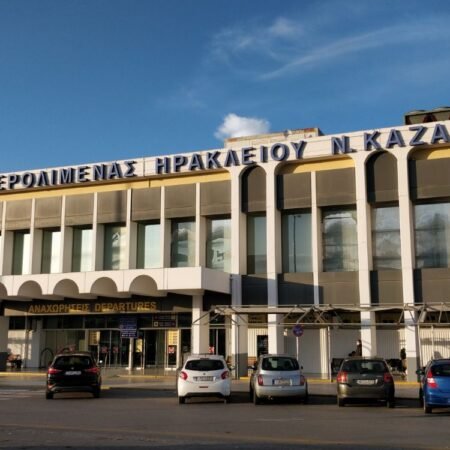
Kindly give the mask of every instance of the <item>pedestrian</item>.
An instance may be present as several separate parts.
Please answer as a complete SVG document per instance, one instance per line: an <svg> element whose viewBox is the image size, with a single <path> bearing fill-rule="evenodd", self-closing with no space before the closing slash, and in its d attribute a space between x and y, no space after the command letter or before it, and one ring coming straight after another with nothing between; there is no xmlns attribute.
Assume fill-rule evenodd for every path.
<svg viewBox="0 0 450 450"><path fill-rule="evenodd" d="M359 338L356 343L356 356L362 356L362 342Z"/></svg>
<svg viewBox="0 0 450 450"><path fill-rule="evenodd" d="M401 361L402 369L403 374L406 375L407 371L407 362L406 349L404 348L403 347L400 351L400 357Z"/></svg>

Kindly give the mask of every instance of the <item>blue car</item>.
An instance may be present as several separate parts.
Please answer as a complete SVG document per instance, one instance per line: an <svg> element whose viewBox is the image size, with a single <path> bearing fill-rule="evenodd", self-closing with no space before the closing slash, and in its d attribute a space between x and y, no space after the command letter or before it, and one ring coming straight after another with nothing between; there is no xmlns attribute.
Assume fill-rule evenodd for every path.
<svg viewBox="0 0 450 450"><path fill-rule="evenodd" d="M419 370L418 372L421 376L421 385L419 393L419 398L425 413L430 414L434 408L450 408L450 359L439 359L437 360L431 360L425 368L424 370Z"/></svg>

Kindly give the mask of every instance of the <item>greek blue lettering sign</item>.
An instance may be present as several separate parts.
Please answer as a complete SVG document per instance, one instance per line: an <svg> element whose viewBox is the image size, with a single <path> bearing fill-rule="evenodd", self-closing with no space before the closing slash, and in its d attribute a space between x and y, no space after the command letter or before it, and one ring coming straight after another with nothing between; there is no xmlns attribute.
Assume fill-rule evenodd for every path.
<svg viewBox="0 0 450 450"><path fill-rule="evenodd" d="M310 140L312 136L305 136L305 140L272 143L255 147L249 146L238 149L215 150L188 154L178 154L148 159L153 162L132 160L62 168L0 175L0 191L7 190L54 187L79 183L113 181L137 176L136 165L141 163L143 168L139 173L145 176L164 175L173 173L218 170L239 166L246 166L263 163L302 160L310 145L314 144L313 149L316 151L318 143ZM424 145L450 144L450 135L444 123L419 124L407 127L386 129L340 136L320 136L319 153L315 153L311 156L324 156L322 149L329 147L330 155L341 155L361 151L396 150L408 147L416 147Z"/></svg>
<svg viewBox="0 0 450 450"><path fill-rule="evenodd" d="M4 175L0 175L0 190L11 190L19 188L37 188L57 186L61 186L69 184L100 181L104 181L128 178L136 176L135 171L135 167L136 161L130 160L122 163L116 162L55 169L43 170L39 172L33 172L15 173Z"/></svg>

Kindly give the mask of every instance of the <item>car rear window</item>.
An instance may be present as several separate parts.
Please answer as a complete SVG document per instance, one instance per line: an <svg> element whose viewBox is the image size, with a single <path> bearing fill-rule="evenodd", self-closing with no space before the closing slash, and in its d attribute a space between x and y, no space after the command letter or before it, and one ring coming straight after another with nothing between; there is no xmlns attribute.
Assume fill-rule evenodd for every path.
<svg viewBox="0 0 450 450"><path fill-rule="evenodd" d="M372 360L357 360L353 361L349 360L344 362L341 370L346 372L353 373L383 373L388 371L388 369L384 362L380 361Z"/></svg>
<svg viewBox="0 0 450 450"><path fill-rule="evenodd" d="M450 364L437 364L432 366L431 367L431 372L433 376L440 377L450 377Z"/></svg>
<svg viewBox="0 0 450 450"><path fill-rule="evenodd" d="M88 356L70 355L72 356L62 356L57 358L54 363L52 367L63 370L74 367L82 369L87 368L93 367L94 364L92 359Z"/></svg>
<svg viewBox="0 0 450 450"><path fill-rule="evenodd" d="M291 358L287 357L268 357L263 359L262 364L262 369L269 371L288 371L299 370L299 365L296 359Z"/></svg>
<svg viewBox="0 0 450 450"><path fill-rule="evenodd" d="M186 364L185 369L195 371L212 371L224 369L224 365L223 361L215 359L199 359L197 360L189 360Z"/></svg>

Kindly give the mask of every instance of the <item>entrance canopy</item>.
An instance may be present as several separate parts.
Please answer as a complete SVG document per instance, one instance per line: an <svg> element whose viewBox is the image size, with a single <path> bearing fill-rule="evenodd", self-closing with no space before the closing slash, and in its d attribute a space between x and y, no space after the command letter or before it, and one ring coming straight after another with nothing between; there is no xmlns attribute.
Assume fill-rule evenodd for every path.
<svg viewBox="0 0 450 450"><path fill-rule="evenodd" d="M403 323L406 314L410 321L415 324L448 324L450 320L450 302L441 303L413 304L369 305L287 305L270 307L256 305L240 306L218 305L214 307L207 313L214 317L222 315L227 316L238 316L245 322L249 321L249 316L273 314L281 316L277 323L281 325L300 323L307 325L327 325L334 326L339 325L390 326ZM349 313L360 313L367 312L375 313L375 320L364 324L349 319ZM382 315L377 313L390 313L390 317L395 318L388 322L380 319Z"/></svg>

